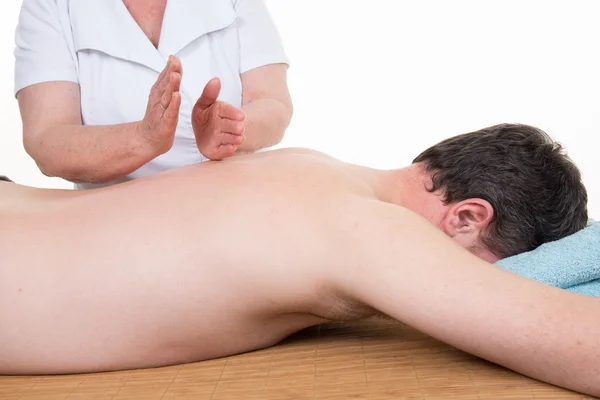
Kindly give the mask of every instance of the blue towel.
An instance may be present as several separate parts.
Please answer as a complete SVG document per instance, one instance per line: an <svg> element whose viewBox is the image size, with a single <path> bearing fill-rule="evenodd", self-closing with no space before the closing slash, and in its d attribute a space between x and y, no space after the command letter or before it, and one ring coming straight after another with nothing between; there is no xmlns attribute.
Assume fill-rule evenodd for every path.
<svg viewBox="0 0 600 400"><path fill-rule="evenodd" d="M573 292L590 296L600 297L600 222L590 221L589 225L579 232L554 242L545 243L534 250L498 261L496 265L501 268L533 280Z"/></svg>

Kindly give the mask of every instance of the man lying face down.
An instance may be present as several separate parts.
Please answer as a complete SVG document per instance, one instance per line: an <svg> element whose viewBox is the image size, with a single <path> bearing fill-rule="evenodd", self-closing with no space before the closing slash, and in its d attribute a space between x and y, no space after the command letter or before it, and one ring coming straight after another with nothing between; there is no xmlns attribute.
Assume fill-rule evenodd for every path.
<svg viewBox="0 0 600 400"><path fill-rule="evenodd" d="M44 374L86 372L151 367L209 359L264 348L301 329L327 321L357 319L381 312L460 349L541 380L590 394L600 394L599 299L572 294L501 270L488 263L576 232L587 222L586 194L577 168L542 131L525 125L501 125L449 139L425 151L409 167L387 172L344 163L308 149L285 149L200 164L101 189L74 191L38 189L0 182L2 222L0 234L0 374Z"/></svg>

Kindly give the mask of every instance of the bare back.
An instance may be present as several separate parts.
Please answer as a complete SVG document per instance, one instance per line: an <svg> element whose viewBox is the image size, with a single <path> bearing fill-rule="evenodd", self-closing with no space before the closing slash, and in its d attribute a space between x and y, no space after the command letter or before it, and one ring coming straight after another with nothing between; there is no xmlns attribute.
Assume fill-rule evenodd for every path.
<svg viewBox="0 0 600 400"><path fill-rule="evenodd" d="M1 186L2 207L0 289L0 353L8 356L0 364L0 372L16 373L20 371L63 372L144 367L222 356L272 345L289 334L332 317L360 317L345 313L344 304L335 301L327 283L329 269L353 258L350 250L344 248L344 237L330 232L344 225L347 203L375 197L370 187L350 172L353 167L311 151L288 149L235 158L226 161L200 164L111 187L82 192L45 191L8 184ZM38 358L32 366L27 360L34 355ZM57 366L58 354L64 360Z"/></svg>
<svg viewBox="0 0 600 400"><path fill-rule="evenodd" d="M230 355L272 345L290 333L328 319L360 318L372 311L367 305L449 344L532 377L589 394L600 395L598 377L600 353L598 324L599 300L563 291L495 268L466 251L416 213L378 200L363 171L307 150L282 150L189 167L112 187L82 192L39 190L0 182L0 369L0 374L64 373L150 367Z"/></svg>

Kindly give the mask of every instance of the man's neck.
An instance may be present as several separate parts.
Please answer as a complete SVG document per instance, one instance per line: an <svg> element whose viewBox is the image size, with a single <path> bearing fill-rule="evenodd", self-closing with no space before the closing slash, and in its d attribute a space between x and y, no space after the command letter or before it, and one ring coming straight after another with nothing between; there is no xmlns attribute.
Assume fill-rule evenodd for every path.
<svg viewBox="0 0 600 400"><path fill-rule="evenodd" d="M401 169L386 171L376 171L372 185L378 198L383 201L401 206L410 210L422 216L438 227L441 223L445 215L446 207L439 195L426 190L431 183L429 174L425 171L421 165L415 164Z"/></svg>

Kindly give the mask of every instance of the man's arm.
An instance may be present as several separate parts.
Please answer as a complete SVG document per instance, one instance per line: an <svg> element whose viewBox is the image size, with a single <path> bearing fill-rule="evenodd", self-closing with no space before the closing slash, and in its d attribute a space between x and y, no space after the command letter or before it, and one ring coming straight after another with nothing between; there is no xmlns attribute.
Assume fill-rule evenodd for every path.
<svg viewBox="0 0 600 400"><path fill-rule="evenodd" d="M590 395L600 396L600 299L582 296L541 284L501 270L475 257L453 242L424 219L400 207L372 202L354 211L352 240L357 242L358 254L352 253L352 268L339 271L337 281L341 290L388 315L455 347L533 378Z"/></svg>

